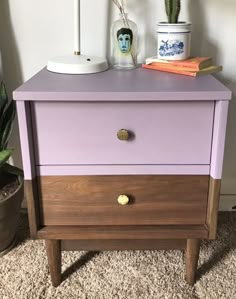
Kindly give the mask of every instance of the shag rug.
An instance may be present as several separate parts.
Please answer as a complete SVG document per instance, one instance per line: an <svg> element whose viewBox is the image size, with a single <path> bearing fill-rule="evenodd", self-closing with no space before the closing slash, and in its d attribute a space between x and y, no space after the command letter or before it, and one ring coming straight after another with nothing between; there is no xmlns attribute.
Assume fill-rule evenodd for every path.
<svg viewBox="0 0 236 299"><path fill-rule="evenodd" d="M198 279L194 287L190 287L184 280L185 267L184 262L184 253L179 250L157 251L117 251L95 252L63 252L62 261L63 281L59 287L55 288L51 286L44 243L42 240L33 241L29 239L26 214L22 213L18 245L10 252L0 259L0 299L74 299L157 299L162 298L177 299L216 299L236 299L236 212L226 212L219 215L218 237L216 241L204 241L201 246L198 270Z"/></svg>

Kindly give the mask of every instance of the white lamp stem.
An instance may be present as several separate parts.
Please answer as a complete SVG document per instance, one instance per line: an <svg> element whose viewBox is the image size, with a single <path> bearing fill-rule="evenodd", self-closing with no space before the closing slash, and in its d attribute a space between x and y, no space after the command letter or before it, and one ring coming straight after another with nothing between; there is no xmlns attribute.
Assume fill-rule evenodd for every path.
<svg viewBox="0 0 236 299"><path fill-rule="evenodd" d="M108 69L108 64L106 59L94 56L89 55L89 56L80 54L80 0L74 0L74 55L71 54L66 56L60 56L49 60L47 66L47 70L57 73L62 74L85 74L96 73L104 71Z"/></svg>
<svg viewBox="0 0 236 299"><path fill-rule="evenodd" d="M74 54L76 55L80 55L80 0L74 0Z"/></svg>

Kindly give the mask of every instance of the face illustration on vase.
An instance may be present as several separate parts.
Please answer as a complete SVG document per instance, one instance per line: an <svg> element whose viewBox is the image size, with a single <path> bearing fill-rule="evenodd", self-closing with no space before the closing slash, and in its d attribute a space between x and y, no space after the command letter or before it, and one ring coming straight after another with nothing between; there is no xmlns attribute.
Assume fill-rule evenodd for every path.
<svg viewBox="0 0 236 299"><path fill-rule="evenodd" d="M121 28L121 29L117 31L117 37L119 48L122 53L129 53L131 49L133 39L133 35L132 31L128 28Z"/></svg>

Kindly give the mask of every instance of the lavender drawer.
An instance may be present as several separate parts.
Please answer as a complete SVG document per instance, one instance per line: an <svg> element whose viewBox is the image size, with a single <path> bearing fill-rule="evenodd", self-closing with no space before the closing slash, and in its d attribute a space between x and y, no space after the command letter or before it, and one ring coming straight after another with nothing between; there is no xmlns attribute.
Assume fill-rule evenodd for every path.
<svg viewBox="0 0 236 299"><path fill-rule="evenodd" d="M210 164L211 141L213 122L214 102L201 101L199 102L141 102L137 103L125 102L100 102L96 103L76 102L35 102L31 103L34 142L36 151L36 165L95 165L118 164L122 165L129 164L186 164L197 165ZM120 141L117 137L118 129L126 129L132 132L133 137L127 141Z"/></svg>

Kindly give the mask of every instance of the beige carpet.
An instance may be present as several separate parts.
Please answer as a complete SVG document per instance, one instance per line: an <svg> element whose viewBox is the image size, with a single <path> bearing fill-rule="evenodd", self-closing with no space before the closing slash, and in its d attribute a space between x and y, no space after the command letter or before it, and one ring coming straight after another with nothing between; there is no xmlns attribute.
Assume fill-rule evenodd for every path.
<svg viewBox="0 0 236 299"><path fill-rule="evenodd" d="M139 299L178 298L188 299L199 298L236 299L236 213L220 213L219 220L218 240L204 242L201 248L198 275L198 280L193 288L187 285L184 280L184 253L178 250L168 251L131 251L99 252L63 252L63 264L64 278L66 278L58 288L51 287L44 245L42 241L32 241L28 239L28 231L26 223L26 217L22 214L21 225L19 234L20 244L0 260L0 299L51 299L55 298L60 299Z"/></svg>

